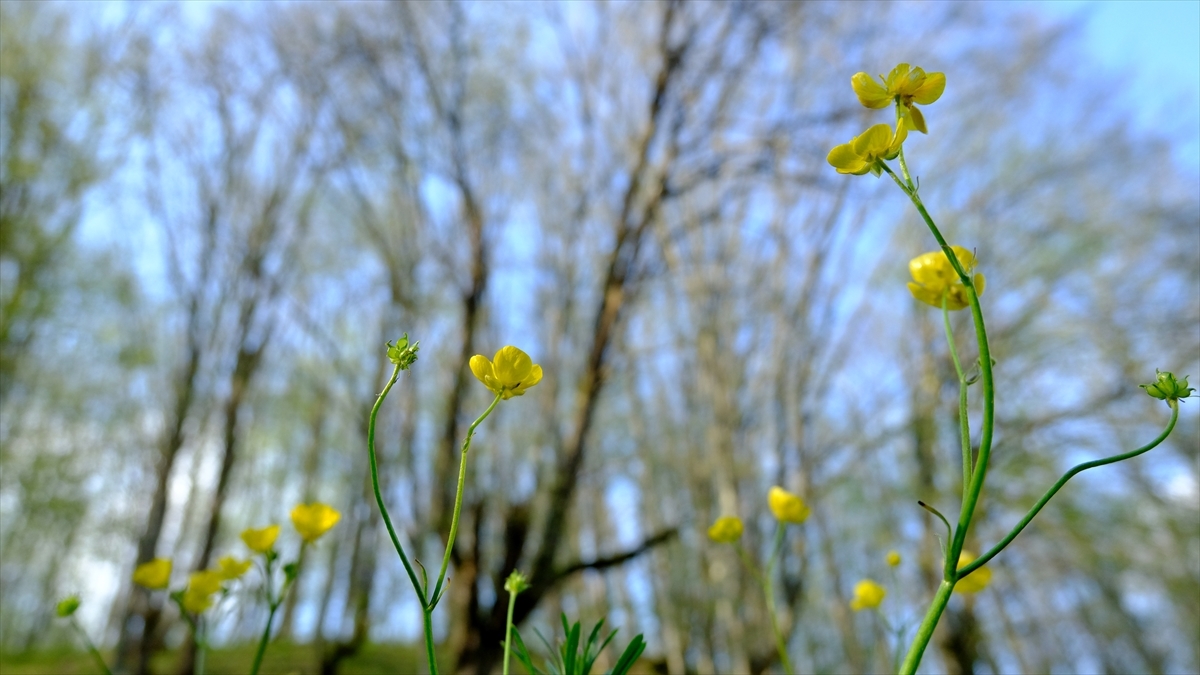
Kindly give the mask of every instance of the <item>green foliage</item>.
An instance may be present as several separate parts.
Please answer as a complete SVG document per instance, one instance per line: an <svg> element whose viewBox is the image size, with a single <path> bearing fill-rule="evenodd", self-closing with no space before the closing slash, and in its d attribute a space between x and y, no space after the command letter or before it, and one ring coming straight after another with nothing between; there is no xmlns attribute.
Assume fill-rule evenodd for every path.
<svg viewBox="0 0 1200 675"><path fill-rule="evenodd" d="M594 626L585 642L580 643L581 625L578 621L570 626L564 612L561 619L566 638L559 645L557 650L535 629L550 655L547 660L547 670L542 670L536 667L518 632L514 629L513 634L516 656L530 675L589 675L597 657L613 638L618 630L613 630L597 647L597 641L604 623L603 619ZM623 675L627 673L647 646L641 634L637 634L623 652L612 669L608 671L610 675Z"/></svg>

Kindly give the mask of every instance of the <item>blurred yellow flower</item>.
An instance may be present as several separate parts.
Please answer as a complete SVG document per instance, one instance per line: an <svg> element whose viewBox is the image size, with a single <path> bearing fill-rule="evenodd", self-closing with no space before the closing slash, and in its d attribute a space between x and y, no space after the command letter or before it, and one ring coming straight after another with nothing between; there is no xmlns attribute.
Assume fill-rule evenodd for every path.
<svg viewBox="0 0 1200 675"><path fill-rule="evenodd" d="M889 124L878 124L871 127L845 144L836 146L827 154L827 162L841 174L860 175L868 173L879 176L881 171L880 161L894 159L899 153L907 134L904 125L899 125L894 132Z"/></svg>
<svg viewBox="0 0 1200 675"><path fill-rule="evenodd" d="M974 593L982 590L987 587L990 582L992 575L991 570L985 565L958 581L954 590L963 593ZM971 553L964 550L960 555L958 567L961 568L975 560L975 556Z"/></svg>
<svg viewBox="0 0 1200 675"><path fill-rule="evenodd" d="M940 72L927 73L918 67L911 67L906 63L901 63L894 68L885 79L882 75L878 81L865 72L856 73L852 78L852 86L859 100L865 107L877 109L886 107L894 101L900 104L900 114L907 128L927 133L926 125L922 114L915 104L928 105L938 100L944 91L946 82L944 74Z"/></svg>
<svg viewBox="0 0 1200 675"><path fill-rule="evenodd" d="M778 486L774 486L768 492L768 504L771 511L779 521L787 523L803 523L808 517L810 512L801 497L789 492Z"/></svg>
<svg viewBox="0 0 1200 675"><path fill-rule="evenodd" d="M190 574L187 590L207 594L213 594L220 590L223 578L218 571L208 570L201 570Z"/></svg>
<svg viewBox="0 0 1200 675"><path fill-rule="evenodd" d="M212 606L212 595L220 590L223 577L219 571L203 570L192 573L189 577L189 583L182 596L181 603L186 611L196 614L202 613Z"/></svg>
<svg viewBox="0 0 1200 675"><path fill-rule="evenodd" d="M277 538L280 531L280 525L271 525L257 530L252 528L244 530L241 534L241 538L248 548L259 553L266 553L271 550L273 545Z"/></svg>
<svg viewBox="0 0 1200 675"><path fill-rule="evenodd" d="M890 550L886 555L886 559L888 566L895 567L900 565L902 560L901 556L898 551Z"/></svg>
<svg viewBox="0 0 1200 675"><path fill-rule="evenodd" d="M724 516L717 519L708 531L708 536L714 541L718 543L732 543L738 540L743 532L743 524L741 520L734 516Z"/></svg>
<svg viewBox="0 0 1200 675"><path fill-rule="evenodd" d="M136 567L132 578L135 583L151 590L162 589L168 587L172 566L172 560L162 558L156 558Z"/></svg>
<svg viewBox="0 0 1200 675"><path fill-rule="evenodd" d="M969 305L966 290L944 251L939 250L920 255L912 259L909 264L910 272L915 282L909 282L907 286L914 298L929 305L940 308L942 304L943 293L947 295L946 302L948 310L961 310ZM966 273L970 274L976 264L975 254L960 246L950 246ZM972 279L977 294L982 295L986 281L982 273L975 273Z"/></svg>
<svg viewBox="0 0 1200 675"><path fill-rule="evenodd" d="M858 611L865 609L878 607L886 596L886 589L881 585L870 579L865 579L858 582L854 588L854 596L850 602L851 610Z"/></svg>
<svg viewBox="0 0 1200 675"><path fill-rule="evenodd" d="M512 397L523 395L527 389L539 383L543 375L541 366L533 363L530 357L523 351L513 346L505 346L496 352L494 359L490 361L483 355L474 355L468 363L473 373L486 387L506 400Z"/></svg>
<svg viewBox="0 0 1200 675"><path fill-rule="evenodd" d="M217 572L223 580L234 580L239 578L249 569L252 564L250 560L246 560L240 561L232 556L224 556L218 562L218 567Z"/></svg>
<svg viewBox="0 0 1200 675"><path fill-rule="evenodd" d="M311 543L323 535L340 520L341 514L327 504L319 503L297 505L291 512L291 519L294 526L305 542Z"/></svg>

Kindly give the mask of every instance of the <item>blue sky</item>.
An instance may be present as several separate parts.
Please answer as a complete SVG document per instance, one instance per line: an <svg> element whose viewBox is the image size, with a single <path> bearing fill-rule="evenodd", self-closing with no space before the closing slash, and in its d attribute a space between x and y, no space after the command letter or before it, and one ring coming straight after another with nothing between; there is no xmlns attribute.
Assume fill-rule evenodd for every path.
<svg viewBox="0 0 1200 675"><path fill-rule="evenodd" d="M1078 16L1085 20L1082 36L1084 47L1090 60L1113 75L1114 95L1132 98L1144 105L1140 123L1152 124L1164 116L1191 131L1180 153L1181 158L1200 170L1200 0L1108 1L1061 0L1054 2L1031 3L1051 16L1064 18Z"/></svg>

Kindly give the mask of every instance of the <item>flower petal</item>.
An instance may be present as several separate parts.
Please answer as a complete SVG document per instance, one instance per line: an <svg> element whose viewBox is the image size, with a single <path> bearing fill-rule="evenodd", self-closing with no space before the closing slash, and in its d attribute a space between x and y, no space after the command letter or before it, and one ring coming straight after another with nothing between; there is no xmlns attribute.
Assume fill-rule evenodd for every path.
<svg viewBox="0 0 1200 675"><path fill-rule="evenodd" d="M510 345L501 348L496 354L492 364L497 382L500 387L508 388L517 386L530 374L533 365L530 357L523 351Z"/></svg>
<svg viewBox="0 0 1200 675"><path fill-rule="evenodd" d="M827 156L827 162L841 173L860 174L865 173L868 167L868 163L864 162L853 150L850 143L834 146Z"/></svg>
<svg viewBox="0 0 1200 675"><path fill-rule="evenodd" d="M534 363L529 374L522 382L521 386L524 388L529 388L534 386L542 380L543 375L543 371L540 365Z"/></svg>
<svg viewBox="0 0 1200 675"><path fill-rule="evenodd" d="M923 303L940 308L941 304L941 296L940 292L937 293L925 287L912 282L908 282L907 286L910 292L915 299Z"/></svg>
<svg viewBox="0 0 1200 675"><path fill-rule="evenodd" d="M938 100L944 91L946 82L944 73L938 72L926 73L924 81L916 90L912 92L912 100L916 103L924 105L930 104Z"/></svg>
<svg viewBox="0 0 1200 675"><path fill-rule="evenodd" d="M490 380L494 377L493 363L484 356L480 355L475 355L470 358L469 365L471 370L475 377L491 388Z"/></svg>
<svg viewBox="0 0 1200 675"><path fill-rule="evenodd" d="M875 109L884 108L892 102L892 97L884 86L879 83L871 76L864 72L860 72L851 77L851 83L858 99L863 106Z"/></svg>
<svg viewBox="0 0 1200 675"><path fill-rule="evenodd" d="M899 94L905 82L910 75L910 65L906 63L901 63L891 70L885 81L888 92L893 95Z"/></svg>
<svg viewBox="0 0 1200 675"><path fill-rule="evenodd" d="M887 124L878 124L871 127L852 141L851 146L853 152L863 159L869 162L886 154L893 137L892 128Z"/></svg>

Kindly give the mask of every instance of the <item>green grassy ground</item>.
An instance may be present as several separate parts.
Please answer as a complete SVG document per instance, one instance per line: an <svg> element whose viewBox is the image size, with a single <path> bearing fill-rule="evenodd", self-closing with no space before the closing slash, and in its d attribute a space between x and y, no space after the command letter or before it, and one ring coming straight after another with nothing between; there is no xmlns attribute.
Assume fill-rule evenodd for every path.
<svg viewBox="0 0 1200 675"><path fill-rule="evenodd" d="M425 672L423 649L416 646L383 644L364 646L360 653L342 662L338 672L344 675L383 675ZM0 675L93 675L98 672L96 665L86 652L78 652L65 650L32 652L24 654L0 654ZM264 675L311 675L319 672L320 657L312 645L295 645L281 642L272 644L266 653L260 673ZM244 675L253 659L254 645L247 644L211 651L207 658L206 675ZM178 657L176 652L163 652L152 663L152 672L173 675ZM104 656L111 662L111 653L105 652Z"/></svg>

